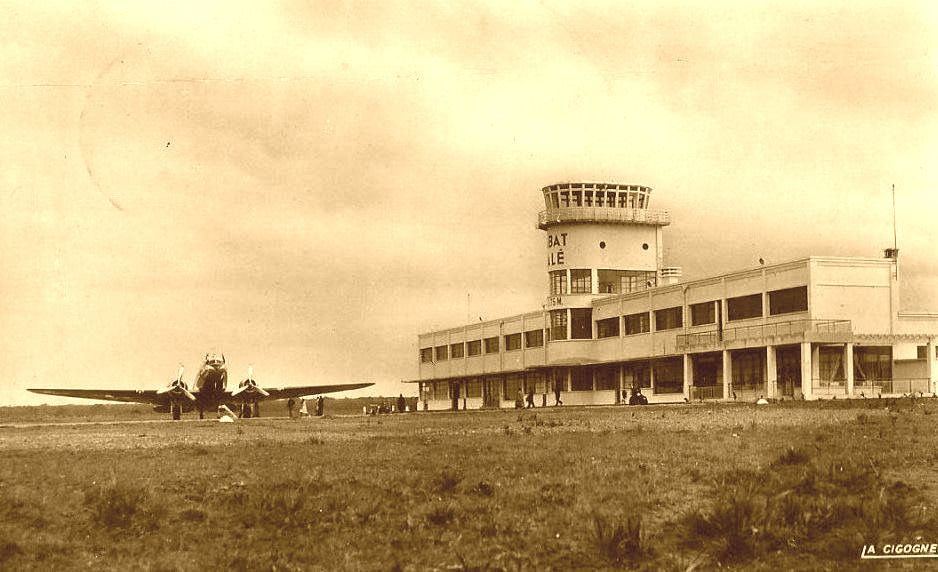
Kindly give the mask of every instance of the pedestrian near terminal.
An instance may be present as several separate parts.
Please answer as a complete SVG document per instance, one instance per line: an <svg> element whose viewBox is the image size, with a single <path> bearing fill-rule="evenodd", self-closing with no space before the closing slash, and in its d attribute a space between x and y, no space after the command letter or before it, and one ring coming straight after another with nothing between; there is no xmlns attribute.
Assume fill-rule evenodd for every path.
<svg viewBox="0 0 938 572"><path fill-rule="evenodd" d="M559 380L555 380L553 384L555 399L555 406L562 406L563 402L561 399L561 384Z"/></svg>
<svg viewBox="0 0 938 572"><path fill-rule="evenodd" d="M289 398L287 402L288 412L289 418L293 419L294 415L294 413L295 401L293 397Z"/></svg>
<svg viewBox="0 0 938 572"><path fill-rule="evenodd" d="M529 386L526 401L526 408L535 408L534 399L534 390L533 386Z"/></svg>

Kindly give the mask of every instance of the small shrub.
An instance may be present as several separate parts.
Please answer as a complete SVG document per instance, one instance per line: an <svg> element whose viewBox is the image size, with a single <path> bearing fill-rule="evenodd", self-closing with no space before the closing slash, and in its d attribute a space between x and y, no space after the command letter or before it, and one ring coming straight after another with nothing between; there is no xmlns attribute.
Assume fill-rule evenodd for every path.
<svg viewBox="0 0 938 572"><path fill-rule="evenodd" d="M444 493L453 493L462 480L462 476L447 470L444 470L441 474L436 487L439 492Z"/></svg>
<svg viewBox="0 0 938 572"><path fill-rule="evenodd" d="M450 506L439 506L435 507L427 513L427 521L436 526L446 526L455 520L455 510Z"/></svg>
<svg viewBox="0 0 938 572"><path fill-rule="evenodd" d="M482 496L490 497L494 495L494 488L489 484L484 481L480 481L475 490Z"/></svg>
<svg viewBox="0 0 938 572"><path fill-rule="evenodd" d="M643 537L641 517L628 517L624 525L620 523L611 525L601 515L594 515L594 527L595 541L600 554L609 561L617 565L634 562L648 553L648 547Z"/></svg>
<svg viewBox="0 0 938 572"><path fill-rule="evenodd" d="M774 464L777 465L801 465L807 463L810 459L810 455L806 452L800 449L796 449L790 446L783 454L778 457Z"/></svg>
<svg viewBox="0 0 938 572"><path fill-rule="evenodd" d="M23 551L19 544L14 541L7 540L7 541L0 542L0 563L5 562L18 555L23 553Z"/></svg>
<svg viewBox="0 0 938 572"><path fill-rule="evenodd" d="M109 483L96 486L86 491L84 500L85 504L91 511L92 520L100 525L110 528L128 528L139 516L141 521L150 526L156 526L158 522L158 511L151 506L149 494L147 490L114 479Z"/></svg>

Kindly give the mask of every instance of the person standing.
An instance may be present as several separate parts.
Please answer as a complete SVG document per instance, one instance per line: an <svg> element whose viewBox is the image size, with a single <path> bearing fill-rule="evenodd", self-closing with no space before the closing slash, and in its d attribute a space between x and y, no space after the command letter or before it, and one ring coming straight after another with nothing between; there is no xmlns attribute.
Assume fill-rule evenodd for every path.
<svg viewBox="0 0 938 572"><path fill-rule="evenodd" d="M324 399L322 396L318 396L316 406L316 416L321 416L323 415L324 407Z"/></svg>
<svg viewBox="0 0 938 572"><path fill-rule="evenodd" d="M561 397L561 383L559 380L555 380L553 385L554 389L555 401L555 406L562 406L563 404Z"/></svg>
<svg viewBox="0 0 938 572"><path fill-rule="evenodd" d="M288 412L289 418L293 419L294 415L294 412L295 402L294 398L290 397L287 402Z"/></svg>
<svg viewBox="0 0 938 572"><path fill-rule="evenodd" d="M535 408L534 399L534 389L533 384L528 388L526 403L526 408Z"/></svg>
<svg viewBox="0 0 938 572"><path fill-rule="evenodd" d="M299 411L300 417L308 417L309 415L307 405L305 398L301 398L300 401L300 406Z"/></svg>
<svg viewBox="0 0 938 572"><path fill-rule="evenodd" d="M406 408L406 402L401 393L397 399L396 408L397 406L397 412L401 413L405 412Z"/></svg>

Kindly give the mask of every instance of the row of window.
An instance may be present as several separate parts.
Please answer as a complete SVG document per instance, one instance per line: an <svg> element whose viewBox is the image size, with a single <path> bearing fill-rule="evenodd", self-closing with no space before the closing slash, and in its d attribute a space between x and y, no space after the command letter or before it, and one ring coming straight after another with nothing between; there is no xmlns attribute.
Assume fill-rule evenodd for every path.
<svg viewBox="0 0 938 572"><path fill-rule="evenodd" d="M653 315L655 332L682 328L684 324L683 307L677 306L653 311L608 318L596 321L596 338L604 338L647 333L651 331L651 319ZM592 310L588 308L550 310L548 334L551 341L567 340L569 323L569 339L593 339ZM807 311L807 287L796 287L768 292L769 300L769 314L773 316L782 314ZM762 293L727 299L727 320L731 321L762 317L763 313ZM721 313L721 300L689 305L692 326L714 324ZM454 344L420 349L421 363L464 357L462 342ZM465 343L465 351L470 356L481 355L484 342L485 354L498 353L499 348L498 336ZM541 347L544 342L544 330L531 330L524 333L524 348ZM522 333L504 335L506 351L522 349Z"/></svg>
<svg viewBox="0 0 938 572"><path fill-rule="evenodd" d="M653 287L657 284L657 276L655 271L638 271L601 269L597 271L598 285L598 292L602 294L615 294L635 292ZM592 294L592 273L590 269L570 269L569 274L569 284L566 270L549 271L550 285L550 295L554 296L569 294Z"/></svg>
<svg viewBox="0 0 938 572"><path fill-rule="evenodd" d="M420 363L430 363L436 361L441 361L481 355L484 349L485 354L499 353L500 347L500 340L497 336L482 339L424 348L420 349ZM503 335L505 351L522 350L522 340L525 348L543 347L544 342L544 330L537 329L519 333Z"/></svg>

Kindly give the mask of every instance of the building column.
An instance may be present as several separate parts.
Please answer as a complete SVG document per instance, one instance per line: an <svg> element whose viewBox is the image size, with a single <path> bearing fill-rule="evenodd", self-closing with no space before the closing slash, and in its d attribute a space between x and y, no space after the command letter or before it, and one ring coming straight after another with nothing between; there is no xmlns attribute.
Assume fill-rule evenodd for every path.
<svg viewBox="0 0 938 572"><path fill-rule="evenodd" d="M649 365L649 373L650 389L653 395L655 394L655 374L654 361L650 359L648 363Z"/></svg>
<svg viewBox="0 0 938 572"><path fill-rule="evenodd" d="M812 399L813 394L812 389L813 378L812 357L812 344L809 342L803 342L800 344L801 390L805 399Z"/></svg>
<svg viewBox="0 0 938 572"><path fill-rule="evenodd" d="M768 344L766 347L766 399L773 399L778 396L777 381L777 370L776 347Z"/></svg>
<svg viewBox="0 0 938 572"><path fill-rule="evenodd" d="M685 400L690 401L691 397L691 388L694 382L693 375L693 365L692 356L689 354L683 354L683 392Z"/></svg>
<svg viewBox="0 0 938 572"><path fill-rule="evenodd" d="M938 367L936 367L936 344L934 338L929 338L926 348L926 371L929 381L929 390L934 394L938 395Z"/></svg>
<svg viewBox="0 0 938 572"><path fill-rule="evenodd" d="M730 388L732 381L732 358L729 350L723 350L722 353L723 400L731 400L731 395Z"/></svg>
<svg viewBox="0 0 938 572"><path fill-rule="evenodd" d="M853 343L848 341L845 345L843 362L844 364L844 372L846 383L847 395L848 399L854 397L854 381L853 348Z"/></svg>

